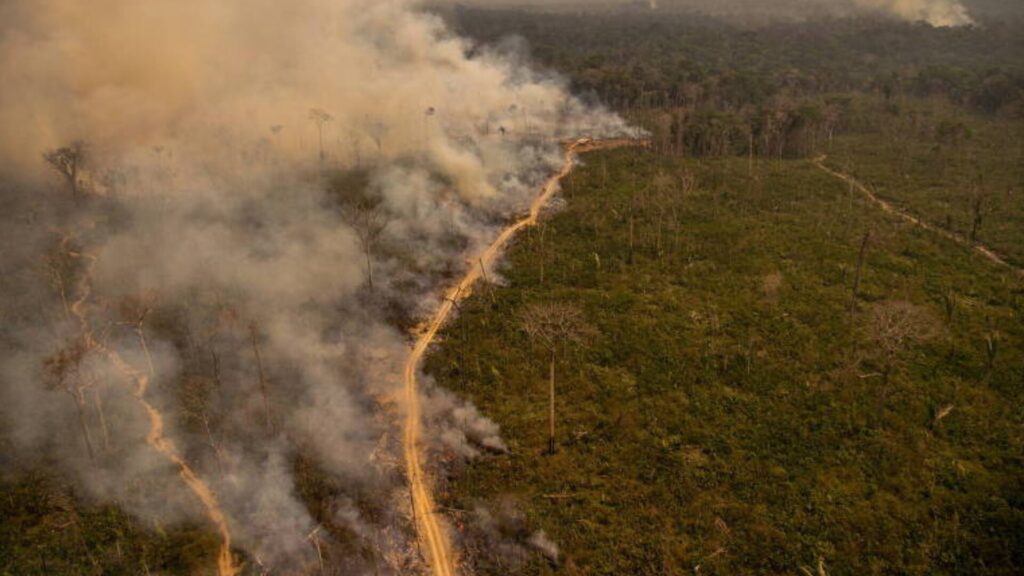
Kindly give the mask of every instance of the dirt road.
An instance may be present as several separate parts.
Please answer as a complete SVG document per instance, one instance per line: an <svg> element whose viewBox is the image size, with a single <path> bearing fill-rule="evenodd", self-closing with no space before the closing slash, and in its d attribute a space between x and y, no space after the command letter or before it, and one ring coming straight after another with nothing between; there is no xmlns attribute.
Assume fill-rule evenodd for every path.
<svg viewBox="0 0 1024 576"><path fill-rule="evenodd" d="M87 307L92 292L91 273L96 261L96 256L78 253L71 254L86 261L86 270L79 284L79 297L70 307L69 311L78 321L82 340L87 349L98 353L106 358L111 364L132 386L132 395L147 415L150 427L146 437L147 444L159 453L177 468L179 475L186 486L200 502L208 519L216 528L221 540L217 561L217 576L236 576L240 571L231 552L231 534L228 521L212 489L189 465L180 454L174 442L164 434L164 416L145 398L151 376L129 365L119 353L96 338L88 320Z"/></svg>
<svg viewBox="0 0 1024 576"><path fill-rule="evenodd" d="M453 576L457 569L457 559L448 534L437 512L431 486L423 471L424 447L420 441L422 429L421 409L417 378L419 365L427 349L450 316L457 303L469 295L472 287L481 277L482 270L490 266L519 231L536 223L542 209L559 189L560 180L573 171L576 153L634 145L639 142L632 140L596 140L582 139L567 145L561 170L547 181L542 191L532 203L528 214L505 229L468 268L464 276L447 290L445 297L418 337L405 365L404 376L407 409L404 436L404 453L417 533L432 575L437 576Z"/></svg>
<svg viewBox="0 0 1024 576"><path fill-rule="evenodd" d="M923 220L904 211L878 196L871 190L851 176L832 169L823 164L827 157L822 156L813 160L814 164L820 169L829 174L850 184L856 188L874 204L885 212L896 216L905 221L925 229L964 247L969 248L992 262L1015 271L1020 275L1024 275L1024 270L1008 262L1000 255L991 249L981 244L971 241L963 236L942 228Z"/></svg>

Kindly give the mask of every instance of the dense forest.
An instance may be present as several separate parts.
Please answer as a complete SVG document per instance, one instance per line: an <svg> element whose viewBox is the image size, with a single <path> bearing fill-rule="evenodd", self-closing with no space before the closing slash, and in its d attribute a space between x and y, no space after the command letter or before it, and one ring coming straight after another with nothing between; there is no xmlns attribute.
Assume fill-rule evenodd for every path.
<svg viewBox="0 0 1024 576"><path fill-rule="evenodd" d="M926 25L865 18L776 24L752 28L709 17L634 11L605 14L571 13L538 14L524 11L496 11L462 8L449 13L457 29L488 45L509 43L508 37L521 36L534 59L568 78L574 90L630 115L657 109L660 114L646 122L679 149L694 154L747 153L751 137L757 153L800 155L810 150L801 139L814 132L834 133L841 123L855 123L866 119L849 117L850 93L880 95L897 107L900 99L942 97L966 111L1018 119L1024 116L1024 38L1021 21L995 22L983 28L938 29Z"/></svg>

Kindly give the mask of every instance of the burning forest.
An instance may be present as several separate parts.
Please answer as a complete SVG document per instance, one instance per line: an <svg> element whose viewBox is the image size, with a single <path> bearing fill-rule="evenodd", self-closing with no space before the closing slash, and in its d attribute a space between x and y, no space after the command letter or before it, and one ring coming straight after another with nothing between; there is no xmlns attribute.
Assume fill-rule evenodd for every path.
<svg viewBox="0 0 1024 576"><path fill-rule="evenodd" d="M1024 430L1024 8L1010 0L213 0L0 0L0 575L401 576L1019 574L1024 563L1022 473Z"/></svg>
<svg viewBox="0 0 1024 576"><path fill-rule="evenodd" d="M185 2L18 0L0 5L0 66L7 85L0 94L0 167L3 209L1 390L4 472L45 469L68 478L76 499L122 509L139 525L162 531L189 524L217 541L210 562L218 574L392 574L425 571L432 560L421 554L403 451L405 418L415 408L416 450L467 458L501 444L498 427L463 401L440 390L403 389L403 367L410 352L410 330L441 304L445 289L533 199L562 164L564 139L626 134L622 120L573 98L559 78L532 71L519 53L479 47L448 33L441 21L405 1ZM127 574L148 571L144 560L122 563ZM44 572L61 561L43 557L37 566Z"/></svg>

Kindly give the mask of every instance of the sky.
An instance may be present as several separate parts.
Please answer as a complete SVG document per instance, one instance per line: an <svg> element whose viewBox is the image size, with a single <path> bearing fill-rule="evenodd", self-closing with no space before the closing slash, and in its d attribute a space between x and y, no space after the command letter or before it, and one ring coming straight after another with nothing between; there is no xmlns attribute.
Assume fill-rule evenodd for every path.
<svg viewBox="0 0 1024 576"><path fill-rule="evenodd" d="M926 22L934 26L959 26L973 24L975 20L974 10L989 11L998 8L1011 9L1015 3L1011 0L769 0L543 0L462 0L463 4L495 6L525 6L548 9L564 6L576 8L612 8L624 6L644 7L661 10L683 9L721 15L789 18L826 15L842 16L870 14L887 16L901 20Z"/></svg>

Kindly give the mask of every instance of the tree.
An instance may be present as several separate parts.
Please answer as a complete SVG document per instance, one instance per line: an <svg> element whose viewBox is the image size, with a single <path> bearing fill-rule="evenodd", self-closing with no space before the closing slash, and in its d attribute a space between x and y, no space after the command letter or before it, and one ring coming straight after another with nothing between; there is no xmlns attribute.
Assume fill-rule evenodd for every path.
<svg viewBox="0 0 1024 576"><path fill-rule="evenodd" d="M269 399L267 381L259 346L259 327L256 321L252 321L249 325L250 338L256 364L259 388L263 401L265 425L268 435L273 433L273 424Z"/></svg>
<svg viewBox="0 0 1024 576"><path fill-rule="evenodd" d="M866 329L869 342L871 343L875 361L879 363L884 383L888 384L891 375L902 363L905 352L913 345L930 340L938 334L939 328L938 320L926 309L906 301L884 301L876 304L872 307Z"/></svg>
<svg viewBox="0 0 1024 576"><path fill-rule="evenodd" d="M318 131L319 149L319 158L321 166L322 166L325 160L325 154L323 142L323 131L324 125L333 120L333 116L323 110L318 108L314 108L309 111L309 118L316 126Z"/></svg>
<svg viewBox="0 0 1024 576"><path fill-rule="evenodd" d="M520 325L531 341L539 343L547 350L549 362L549 423L548 454L554 454L556 450L555 431L555 367L559 350L571 346L583 346L597 331L586 322L582 311L573 305L557 303L531 304L521 314Z"/></svg>
<svg viewBox="0 0 1024 576"><path fill-rule="evenodd" d="M373 281L372 258L375 246L390 222L391 218L380 199L372 198L360 198L347 206L343 216L345 220L355 231L366 260L368 286L373 290Z"/></svg>
<svg viewBox="0 0 1024 576"><path fill-rule="evenodd" d="M972 213L971 226L969 234L969 241L973 243L977 240L977 236L983 220L983 214L984 194L980 191L976 189L973 195L971 206Z"/></svg>
<svg viewBox="0 0 1024 576"><path fill-rule="evenodd" d="M826 100L826 107L824 113L824 128L827 138L828 147L831 148L836 130L842 125L845 116L849 114L852 101L850 97L834 97Z"/></svg>
<svg viewBox="0 0 1024 576"><path fill-rule="evenodd" d="M857 301L859 294L863 268L867 252L871 238L870 230L864 233L859 252L856 269L849 307L851 313L856 309Z"/></svg>
<svg viewBox="0 0 1024 576"><path fill-rule="evenodd" d="M77 140L66 146L47 151L43 155L44 160L54 168L65 180L73 197L77 199L81 192L81 186L79 180L79 176L87 157L87 146L83 141Z"/></svg>
<svg viewBox="0 0 1024 576"><path fill-rule="evenodd" d="M85 445L90 461L95 462L96 454L88 422L86 392L91 385L83 375L82 365L92 348L84 338L75 338L69 342L68 346L59 350L53 355L44 360L44 364L47 387L51 389L62 389L72 400L76 410L81 436Z"/></svg>

